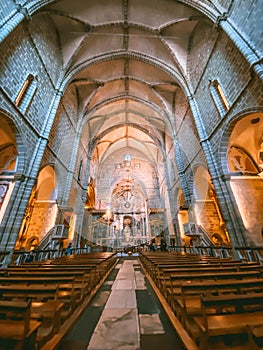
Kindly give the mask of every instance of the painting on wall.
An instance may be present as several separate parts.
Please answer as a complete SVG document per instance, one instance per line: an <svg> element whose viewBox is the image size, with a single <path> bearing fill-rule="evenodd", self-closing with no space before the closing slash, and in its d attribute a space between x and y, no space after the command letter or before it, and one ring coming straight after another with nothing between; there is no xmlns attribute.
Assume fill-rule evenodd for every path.
<svg viewBox="0 0 263 350"><path fill-rule="evenodd" d="M228 160L229 170L232 172L239 172L243 174L258 174L259 172L258 166L256 164L251 156L244 150L236 146L232 146L229 150L228 155Z"/></svg>
<svg viewBox="0 0 263 350"><path fill-rule="evenodd" d="M15 162L17 155L17 153L16 148L14 144L9 143L2 146L1 145L0 152L0 172L7 170L14 170L15 166Z"/></svg>

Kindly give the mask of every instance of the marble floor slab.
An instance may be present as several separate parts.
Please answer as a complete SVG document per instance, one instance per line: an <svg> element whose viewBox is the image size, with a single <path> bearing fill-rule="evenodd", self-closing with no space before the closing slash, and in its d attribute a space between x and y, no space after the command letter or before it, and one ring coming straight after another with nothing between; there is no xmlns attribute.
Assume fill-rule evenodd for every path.
<svg viewBox="0 0 263 350"><path fill-rule="evenodd" d="M116 280L121 280L134 279L134 272L132 271L126 272L122 270L120 270L120 271L116 277Z"/></svg>
<svg viewBox="0 0 263 350"><path fill-rule="evenodd" d="M145 281L145 277L143 273L140 271L135 271L135 288L138 290L145 290L147 289Z"/></svg>
<svg viewBox="0 0 263 350"><path fill-rule="evenodd" d="M165 333L164 330L162 323L158 314L141 314L139 315L140 333L143 334L163 334Z"/></svg>
<svg viewBox="0 0 263 350"><path fill-rule="evenodd" d="M136 290L146 290L147 288L145 284L145 279L143 278L138 278L138 279L136 278L135 286Z"/></svg>
<svg viewBox="0 0 263 350"><path fill-rule="evenodd" d="M137 306L136 299L136 295L134 290L114 290L110 295L107 302L105 306L105 309L117 309L124 308L122 309L132 308L136 308Z"/></svg>
<svg viewBox="0 0 263 350"><path fill-rule="evenodd" d="M139 330L137 310L135 309L104 309L104 310L92 336L89 344L86 350L140 350Z"/></svg>
<svg viewBox="0 0 263 350"><path fill-rule="evenodd" d="M124 279L122 280L115 280L117 281L113 284L112 289L123 290L123 289L128 290L134 289L135 287L135 285L134 280L128 279Z"/></svg>

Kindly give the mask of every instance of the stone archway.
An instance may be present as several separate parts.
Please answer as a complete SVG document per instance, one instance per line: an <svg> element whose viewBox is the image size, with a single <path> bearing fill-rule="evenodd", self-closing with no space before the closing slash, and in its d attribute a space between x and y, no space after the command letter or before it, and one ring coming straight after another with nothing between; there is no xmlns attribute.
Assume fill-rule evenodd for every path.
<svg viewBox="0 0 263 350"><path fill-rule="evenodd" d="M263 165L263 113L251 113L238 120L235 125L231 133L228 144L228 148L227 159L229 171L231 175L230 180L230 185L246 230L246 241L257 245L262 243L263 216L262 212L263 202L263 181L262 177Z"/></svg>
<svg viewBox="0 0 263 350"><path fill-rule="evenodd" d="M56 182L56 178L54 170L52 166L46 165L40 172L37 179L36 184L31 194L25 214L24 220L20 232L19 237L21 244L15 248L19 249L31 247L33 242L40 242L50 230L54 227L56 220L58 209L56 199L57 195Z"/></svg>
<svg viewBox="0 0 263 350"><path fill-rule="evenodd" d="M16 166L18 154L17 147L16 138L13 131L8 123L8 119L0 115L0 224L4 216L5 211L9 201L15 184L14 179L14 175L16 170Z"/></svg>
<svg viewBox="0 0 263 350"><path fill-rule="evenodd" d="M217 238L215 242L220 242L225 245L230 244L228 234L226 230L225 224L219 208L218 201L211 179L210 175L207 169L200 165L196 170L194 176L194 188L195 206L194 208L196 221L197 225L201 227L201 232L205 231L208 235L214 244L215 243L212 238Z"/></svg>

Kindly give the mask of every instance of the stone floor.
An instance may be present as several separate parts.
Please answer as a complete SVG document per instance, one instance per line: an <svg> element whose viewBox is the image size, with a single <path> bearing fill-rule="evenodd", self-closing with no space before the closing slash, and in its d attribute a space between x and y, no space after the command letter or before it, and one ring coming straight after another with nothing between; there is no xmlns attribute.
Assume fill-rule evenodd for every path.
<svg viewBox="0 0 263 350"><path fill-rule="evenodd" d="M101 287L98 292L77 323L63 340L63 341L57 349L62 350L152 350L183 350L184 348L179 338L173 328L153 290L144 275L137 257L121 258L115 268Z"/></svg>

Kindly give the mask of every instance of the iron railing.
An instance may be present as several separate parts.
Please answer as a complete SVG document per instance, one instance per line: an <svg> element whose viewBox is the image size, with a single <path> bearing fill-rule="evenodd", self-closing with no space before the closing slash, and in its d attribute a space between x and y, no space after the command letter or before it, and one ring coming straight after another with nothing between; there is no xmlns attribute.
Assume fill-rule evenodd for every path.
<svg viewBox="0 0 263 350"><path fill-rule="evenodd" d="M244 247L218 246L170 246L166 249L170 252L177 252L222 258L223 259L238 260L246 262L258 262L263 265L263 246ZM33 255L32 262L39 262L48 261L66 255L66 251L59 249L47 249L45 250L24 251L4 252L0 252L0 267L5 267L9 264L19 265L25 263L29 254ZM97 246L89 246L84 248L72 248L72 255L94 252L97 251L105 251L105 247ZM141 250L148 250L148 246L144 245L145 246L136 246L130 251L133 253L137 253ZM127 253L125 248L108 248L108 250L117 253Z"/></svg>

